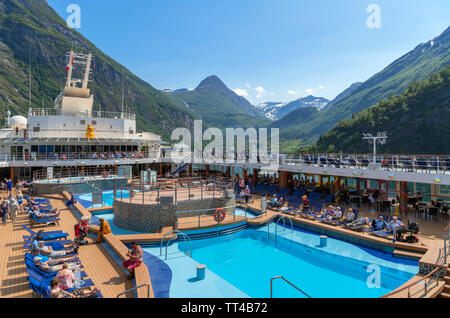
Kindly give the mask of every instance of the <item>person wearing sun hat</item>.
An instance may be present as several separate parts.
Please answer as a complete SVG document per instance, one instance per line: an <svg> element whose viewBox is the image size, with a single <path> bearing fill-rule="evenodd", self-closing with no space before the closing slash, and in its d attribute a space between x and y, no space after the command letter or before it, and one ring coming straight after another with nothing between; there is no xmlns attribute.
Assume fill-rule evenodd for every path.
<svg viewBox="0 0 450 318"><path fill-rule="evenodd" d="M302 198L302 202L300 206L302 213L306 213L309 209L310 205L309 207L309 201L307 195L303 195Z"/></svg>

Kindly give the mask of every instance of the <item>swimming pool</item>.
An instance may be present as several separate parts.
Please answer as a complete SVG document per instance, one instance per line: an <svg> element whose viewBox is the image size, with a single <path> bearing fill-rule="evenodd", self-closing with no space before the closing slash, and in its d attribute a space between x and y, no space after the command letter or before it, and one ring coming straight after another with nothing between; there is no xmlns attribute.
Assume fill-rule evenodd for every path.
<svg viewBox="0 0 450 318"><path fill-rule="evenodd" d="M78 194L75 195L75 196L82 206L86 208L95 208L105 206L113 206L114 198L114 191L112 190L104 190L103 193L103 204L98 204L92 205L92 193ZM116 197L117 198L121 198L121 196L124 198L128 198L130 197L129 190L117 190ZM139 191L133 190L137 193Z"/></svg>
<svg viewBox="0 0 450 318"><path fill-rule="evenodd" d="M273 223L268 236L267 226L257 229L248 229L226 236L193 241L192 259L183 254L184 243L180 242L169 247L167 264L172 270L173 275L170 290L170 297L246 297L263 298L270 297L270 279L281 275L314 298L347 298L351 297L362 298L370 298L379 297L395 289L407 281L417 273L419 269L417 261L395 258L392 254L335 239L329 237L326 247L319 247L319 234L296 228L292 234L290 229L281 230L275 242ZM275 280L273 284L273 296L288 298L306 297L282 280ZM197 282L192 278L196 264L205 264L207 267L206 280ZM145 247L145 251L159 256L159 247Z"/></svg>

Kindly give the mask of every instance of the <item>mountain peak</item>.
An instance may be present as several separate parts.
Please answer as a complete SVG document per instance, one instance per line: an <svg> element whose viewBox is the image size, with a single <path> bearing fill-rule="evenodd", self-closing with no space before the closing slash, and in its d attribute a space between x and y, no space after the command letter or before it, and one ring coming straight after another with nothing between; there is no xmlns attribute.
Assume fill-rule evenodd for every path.
<svg viewBox="0 0 450 318"><path fill-rule="evenodd" d="M195 90L197 91L200 90L205 89L224 90L228 90L228 88L219 77L215 75L212 75L207 77L202 81L200 83Z"/></svg>

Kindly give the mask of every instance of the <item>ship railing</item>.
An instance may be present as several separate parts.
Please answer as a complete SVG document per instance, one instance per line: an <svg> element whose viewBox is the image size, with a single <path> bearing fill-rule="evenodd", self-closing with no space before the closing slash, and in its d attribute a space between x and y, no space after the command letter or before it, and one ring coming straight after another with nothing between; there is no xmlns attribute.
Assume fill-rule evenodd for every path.
<svg viewBox="0 0 450 318"><path fill-rule="evenodd" d="M23 161L27 162L38 161L54 161L55 166L64 164L64 162L71 161L78 161L75 165L82 165L87 163L81 160L93 160L98 161L102 160L117 161L119 162L125 160L136 160L149 158L152 159L158 159L159 153L158 151L149 151L145 152L135 151L128 152L122 152L118 155L111 152L96 152L98 153L90 152L74 152L35 154L37 153L0 153L0 161Z"/></svg>
<svg viewBox="0 0 450 318"><path fill-rule="evenodd" d="M68 116L84 117L89 118L100 118L117 119L136 120L136 116L134 113L118 112L98 111L67 113L62 114L60 109L54 108L30 108L28 114L30 116L42 116L40 117L49 116L57 116L61 115Z"/></svg>

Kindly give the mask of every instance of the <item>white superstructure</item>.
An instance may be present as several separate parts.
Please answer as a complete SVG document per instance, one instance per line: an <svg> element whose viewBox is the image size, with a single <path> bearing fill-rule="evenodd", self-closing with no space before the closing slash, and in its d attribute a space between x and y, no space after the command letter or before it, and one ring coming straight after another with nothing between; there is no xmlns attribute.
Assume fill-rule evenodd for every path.
<svg viewBox="0 0 450 318"><path fill-rule="evenodd" d="M149 132L136 132L136 118L135 114L119 112L93 111L94 96L88 86L92 72L91 66L93 59L92 54L79 54L72 51L67 54L68 63L66 67L67 79L64 87L55 100L54 108L30 108L26 117L18 115L11 117L10 111L7 114L4 128L0 130L0 161L7 162L20 162L39 161L67 159L95 159L116 160L120 158L155 158L158 154L161 141L160 136ZM45 166L45 162L39 164Z"/></svg>

